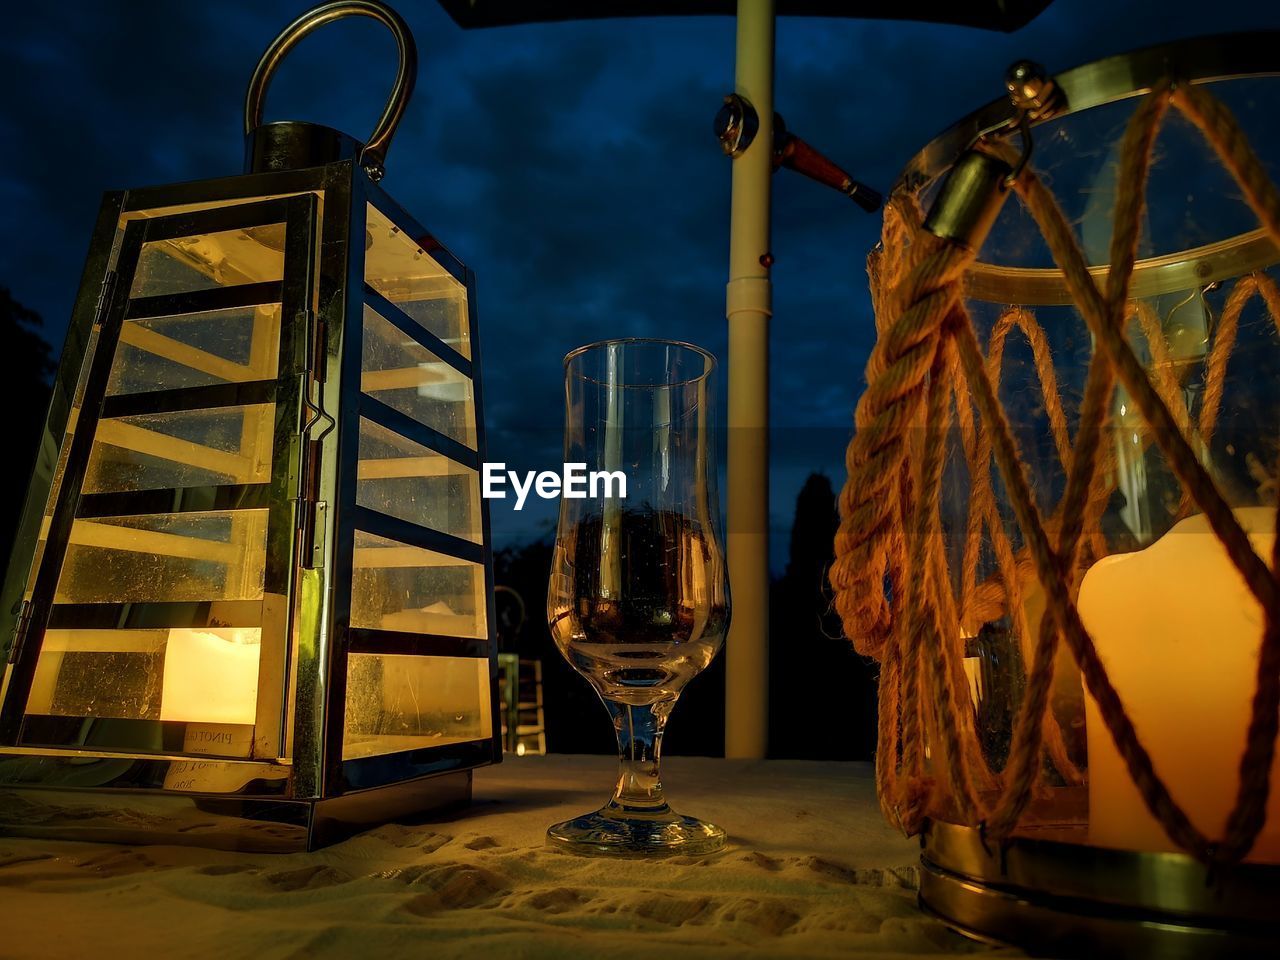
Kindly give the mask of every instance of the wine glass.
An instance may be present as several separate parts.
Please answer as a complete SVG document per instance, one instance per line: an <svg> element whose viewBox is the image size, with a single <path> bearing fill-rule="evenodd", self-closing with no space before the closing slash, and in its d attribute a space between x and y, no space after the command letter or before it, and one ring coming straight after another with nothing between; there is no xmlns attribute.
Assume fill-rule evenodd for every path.
<svg viewBox="0 0 1280 960"><path fill-rule="evenodd" d="M726 833L715 825L675 813L666 802L658 769L664 726L685 684L710 663L723 643L729 620L729 603L716 488L713 398L714 356L697 347L669 340L628 339L601 342L576 349L566 357L565 465L582 464L587 475L583 496L563 493L548 598L549 628L562 655L597 691L614 721L622 769L612 798L598 810L551 826L547 837L552 844L587 853L648 854L703 854L723 848Z"/></svg>

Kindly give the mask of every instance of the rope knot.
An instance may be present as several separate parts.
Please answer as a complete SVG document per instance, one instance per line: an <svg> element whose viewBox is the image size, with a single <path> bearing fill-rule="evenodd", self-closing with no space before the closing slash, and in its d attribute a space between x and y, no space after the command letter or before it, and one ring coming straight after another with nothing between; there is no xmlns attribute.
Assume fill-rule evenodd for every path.
<svg viewBox="0 0 1280 960"><path fill-rule="evenodd" d="M829 576L845 631L860 653L880 658L892 627L892 613L885 582L901 584L902 525L910 480L903 468L909 460L909 429L920 426L926 379L938 353L943 324L960 299L962 277L974 254L955 242L934 236L922 229L918 216L904 216L899 212L885 232L883 251L871 264L872 293L881 317L887 319L866 367L868 385L855 410L855 433L846 455L848 478L839 499L841 521L835 540L835 560ZM904 261L899 272L877 268L897 257ZM902 203L898 197L889 200L892 207Z"/></svg>

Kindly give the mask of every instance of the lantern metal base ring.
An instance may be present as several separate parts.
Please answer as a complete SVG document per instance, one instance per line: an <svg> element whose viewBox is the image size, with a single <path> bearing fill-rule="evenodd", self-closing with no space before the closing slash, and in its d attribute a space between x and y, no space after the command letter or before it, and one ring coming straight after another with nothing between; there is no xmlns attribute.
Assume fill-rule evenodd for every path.
<svg viewBox="0 0 1280 960"><path fill-rule="evenodd" d="M961 933L982 941L1014 944L1038 956L1203 958L1274 955L1280 942L1275 918L1280 898L1280 865L1247 863L1210 876L1207 868L1186 854L1142 853L1087 845L1084 827L1032 828L1001 844L985 840L976 828L932 820L922 835L920 906Z"/></svg>
<svg viewBox="0 0 1280 960"><path fill-rule="evenodd" d="M85 841L123 844L160 843L260 853L289 853L313 850L387 822L416 823L448 818L471 802L472 772L465 770L414 779L325 799L177 793L123 788L67 789L0 784L0 836L18 836L46 840Z"/></svg>

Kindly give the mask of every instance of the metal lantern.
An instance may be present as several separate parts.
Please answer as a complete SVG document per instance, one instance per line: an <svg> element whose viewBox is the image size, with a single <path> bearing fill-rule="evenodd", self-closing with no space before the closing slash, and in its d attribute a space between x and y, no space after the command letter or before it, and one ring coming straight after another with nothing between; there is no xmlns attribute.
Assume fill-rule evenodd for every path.
<svg viewBox="0 0 1280 960"><path fill-rule="evenodd" d="M402 18L379 2L323 3L291 24L264 53L246 95L247 175L107 194L99 216L56 383L43 449L9 567L3 606L11 639L0 714L0 828L27 834L289 850L313 847L368 824L469 800L473 768L499 760L489 521L477 479L484 448L473 275L379 187L386 150L413 88L415 47ZM314 123L262 123L262 101L275 66L298 41L318 26L344 16L371 16L395 33L401 61L390 102L367 144Z"/></svg>
<svg viewBox="0 0 1280 960"><path fill-rule="evenodd" d="M879 334L857 413L832 581L848 636L881 662L878 782L886 818L922 839L921 905L963 931L1057 956L1252 956L1274 953L1280 880L1280 768L1275 756L1280 691L1280 580L1275 569L1280 456L1280 149L1279 34L1262 32L1169 44L1051 76L1027 62L1009 72L1010 94L950 129L913 158L887 206L884 242L869 261Z"/></svg>

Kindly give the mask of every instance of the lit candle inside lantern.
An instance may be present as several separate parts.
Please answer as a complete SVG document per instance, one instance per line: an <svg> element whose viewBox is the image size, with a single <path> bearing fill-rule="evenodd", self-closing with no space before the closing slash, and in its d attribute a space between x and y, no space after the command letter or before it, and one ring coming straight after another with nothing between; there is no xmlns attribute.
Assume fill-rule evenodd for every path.
<svg viewBox="0 0 1280 960"><path fill-rule="evenodd" d="M1236 795L1254 691L1263 627L1263 612L1203 515L1183 520L1146 550L1103 558L1084 576L1078 608L1111 680L1157 772L1190 820L1211 839L1221 839ZM1143 802L1091 696L1086 701L1091 842L1104 846L1156 851L1177 850ZM1267 819L1248 859L1280 862L1280 759L1272 767ZM1270 508L1242 508L1234 513L1259 555L1270 560L1277 512Z"/></svg>
<svg viewBox="0 0 1280 960"><path fill-rule="evenodd" d="M211 724L230 724L253 725L256 719L261 629L247 628L170 629L165 651L160 719Z"/></svg>

